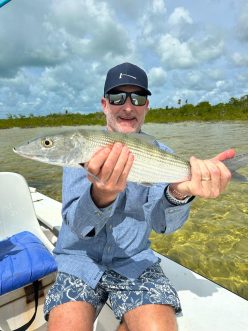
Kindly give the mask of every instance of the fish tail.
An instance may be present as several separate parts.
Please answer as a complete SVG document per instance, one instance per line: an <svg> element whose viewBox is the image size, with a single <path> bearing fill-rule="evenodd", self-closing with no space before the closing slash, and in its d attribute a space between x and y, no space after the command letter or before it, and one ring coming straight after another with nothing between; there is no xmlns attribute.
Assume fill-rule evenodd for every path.
<svg viewBox="0 0 248 331"><path fill-rule="evenodd" d="M248 165L248 153L243 153L245 154L238 155L233 158L225 160L223 162L231 172L232 174L232 179L236 181L248 183L248 177L242 175L237 172L236 170L244 167Z"/></svg>
<svg viewBox="0 0 248 331"><path fill-rule="evenodd" d="M235 172L232 172L232 180L245 183L248 183L248 177L242 175L237 172L233 171Z"/></svg>

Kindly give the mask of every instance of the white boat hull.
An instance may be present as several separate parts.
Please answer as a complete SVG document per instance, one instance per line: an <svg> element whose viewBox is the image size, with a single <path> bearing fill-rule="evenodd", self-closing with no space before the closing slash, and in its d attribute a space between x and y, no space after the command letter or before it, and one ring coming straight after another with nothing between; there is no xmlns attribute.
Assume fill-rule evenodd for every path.
<svg viewBox="0 0 248 331"><path fill-rule="evenodd" d="M161 260L162 268L177 290L181 301L183 312L178 318L178 323L179 331L244 331L248 330L248 302L244 299L224 288L184 267L165 257L158 254ZM26 304L26 295L23 288L0 296L0 330L5 331L10 331L15 329L28 322L31 318L34 312L34 301ZM58 202L32 189L31 193L36 215L41 224L32 225L41 238L44 234L49 241L49 245L53 245L62 222L61 213L61 203ZM55 278L54 273L42 279L42 284L43 296L39 298L39 305L36 318L29 329L30 330L42 331L47 329L47 324L43 316L43 308L44 298ZM94 324L94 331L114 331L119 324L109 306L105 306ZM3 223L3 229L7 227ZM39 227L39 229L35 229L35 225ZM42 235L38 232L43 230Z"/></svg>

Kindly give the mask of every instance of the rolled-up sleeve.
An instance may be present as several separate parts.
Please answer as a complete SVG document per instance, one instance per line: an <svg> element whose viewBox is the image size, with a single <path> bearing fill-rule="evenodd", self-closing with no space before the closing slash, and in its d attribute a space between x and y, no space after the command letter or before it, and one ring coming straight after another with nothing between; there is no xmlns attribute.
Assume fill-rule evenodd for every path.
<svg viewBox="0 0 248 331"><path fill-rule="evenodd" d="M63 185L62 198L63 202L62 213L63 219L66 224L71 227L72 231L82 238L86 238L93 232L94 236L98 234L105 225L110 217L113 215L118 198L108 207L99 209L94 203L91 197L91 184L87 178L87 173L83 168L81 169L64 168L63 175Z"/></svg>

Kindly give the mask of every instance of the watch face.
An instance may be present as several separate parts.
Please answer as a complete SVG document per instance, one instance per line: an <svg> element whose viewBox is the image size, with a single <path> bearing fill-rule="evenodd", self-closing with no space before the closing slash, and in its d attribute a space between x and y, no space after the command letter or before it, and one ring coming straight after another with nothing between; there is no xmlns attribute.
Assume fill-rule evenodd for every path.
<svg viewBox="0 0 248 331"><path fill-rule="evenodd" d="M195 198L191 196L186 196L184 199L180 200L174 197L170 191L169 187L168 185L165 191L165 196L169 202L175 205L182 205L187 203L188 202L193 200Z"/></svg>

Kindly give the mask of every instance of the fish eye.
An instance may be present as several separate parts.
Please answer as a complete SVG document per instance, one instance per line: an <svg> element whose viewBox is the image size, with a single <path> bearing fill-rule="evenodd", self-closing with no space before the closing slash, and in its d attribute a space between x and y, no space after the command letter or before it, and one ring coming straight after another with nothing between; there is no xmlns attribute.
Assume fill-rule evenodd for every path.
<svg viewBox="0 0 248 331"><path fill-rule="evenodd" d="M52 147L53 145L53 140L49 138L46 138L42 140L41 143L43 147L48 148Z"/></svg>

